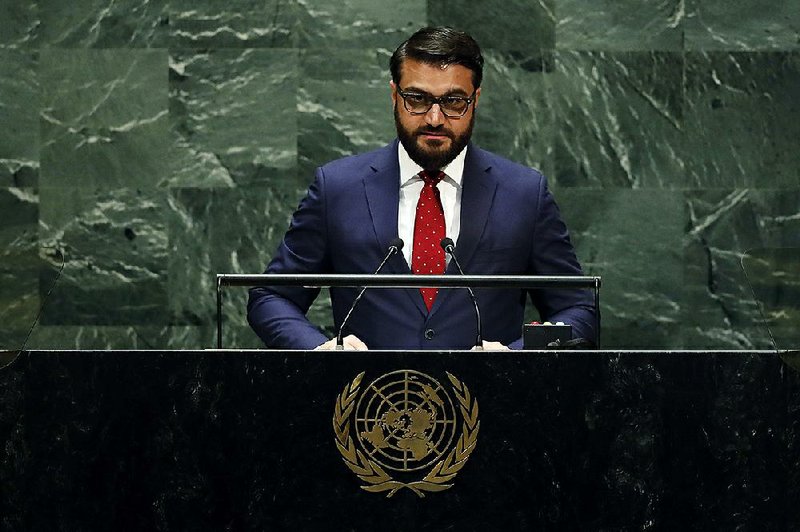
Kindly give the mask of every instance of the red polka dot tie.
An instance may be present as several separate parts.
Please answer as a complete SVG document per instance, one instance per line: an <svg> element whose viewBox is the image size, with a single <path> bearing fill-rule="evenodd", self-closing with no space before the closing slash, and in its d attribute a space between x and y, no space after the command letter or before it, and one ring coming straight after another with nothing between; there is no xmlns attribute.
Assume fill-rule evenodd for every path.
<svg viewBox="0 0 800 532"><path fill-rule="evenodd" d="M421 191L416 211L412 260L412 270L414 274L428 275L433 274L444 274L446 265L445 255L440 243L445 236L445 223L442 205L437 185L446 175L442 172L438 172L434 175L429 174L426 170L419 174L424 181L424 185ZM439 288L419 288L427 309L431 310Z"/></svg>

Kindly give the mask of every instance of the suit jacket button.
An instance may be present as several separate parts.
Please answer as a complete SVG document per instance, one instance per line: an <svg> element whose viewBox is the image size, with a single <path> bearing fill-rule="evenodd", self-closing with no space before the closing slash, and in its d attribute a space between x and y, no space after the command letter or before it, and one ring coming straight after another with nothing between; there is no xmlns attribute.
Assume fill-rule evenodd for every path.
<svg viewBox="0 0 800 532"><path fill-rule="evenodd" d="M424 333L424 335L427 340L431 340L433 339L435 335L435 331L432 329L426 329Z"/></svg>

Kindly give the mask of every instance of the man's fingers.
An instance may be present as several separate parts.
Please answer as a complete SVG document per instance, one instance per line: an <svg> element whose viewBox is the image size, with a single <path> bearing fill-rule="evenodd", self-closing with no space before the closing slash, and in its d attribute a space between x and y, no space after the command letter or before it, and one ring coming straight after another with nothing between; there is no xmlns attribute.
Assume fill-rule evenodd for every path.
<svg viewBox="0 0 800 532"><path fill-rule="evenodd" d="M499 342L493 341L487 341L483 340L483 350L496 351L510 350L510 348L506 346ZM472 350L475 350L474 346Z"/></svg>
<svg viewBox="0 0 800 532"><path fill-rule="evenodd" d="M343 339L342 343L345 350L368 350L368 346L355 335L349 335ZM314 350L334 350L336 347L336 338L333 338L316 347Z"/></svg>
<svg viewBox="0 0 800 532"><path fill-rule="evenodd" d="M343 341L345 349L362 350L368 350L368 346L355 335L348 335Z"/></svg>
<svg viewBox="0 0 800 532"><path fill-rule="evenodd" d="M336 344L335 338L330 340L329 340L318 346L313 350L333 350L335 347L335 342Z"/></svg>

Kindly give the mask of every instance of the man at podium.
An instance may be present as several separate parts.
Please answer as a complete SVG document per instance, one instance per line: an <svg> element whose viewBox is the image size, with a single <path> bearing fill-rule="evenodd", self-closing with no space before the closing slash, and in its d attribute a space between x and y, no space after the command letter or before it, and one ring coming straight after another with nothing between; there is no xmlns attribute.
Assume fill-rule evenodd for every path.
<svg viewBox="0 0 800 532"><path fill-rule="evenodd" d="M270 273L373 273L388 254L381 273L406 274L458 274L457 261L467 274L583 275L567 230L543 174L484 150L470 142L481 95L483 60L478 44L465 32L441 27L420 29L397 48L390 60L390 95L398 138L376 151L335 160L317 169L315 178L294 214L288 230L265 272ZM469 349L475 345L476 321L473 303L466 289L368 289L349 319L345 347L351 349ZM571 324L574 338L595 339L595 313L591 294L583 290L477 289L475 294L483 321L482 332L486 349L520 348L525 302L529 295L543 320ZM307 319L306 313L320 290L298 287L251 288L248 306L248 321L268 347L296 349L333 348L335 344ZM335 326L339 328L359 291L354 288L330 288ZM453 241L454 262L441 243L446 237Z"/></svg>

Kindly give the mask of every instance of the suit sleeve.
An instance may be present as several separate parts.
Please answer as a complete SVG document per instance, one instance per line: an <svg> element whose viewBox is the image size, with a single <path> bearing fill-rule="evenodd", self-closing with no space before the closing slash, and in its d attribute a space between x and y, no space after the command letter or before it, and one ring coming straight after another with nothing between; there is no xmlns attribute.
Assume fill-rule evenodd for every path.
<svg viewBox="0 0 800 532"><path fill-rule="evenodd" d="M583 275L565 224L562 219L557 205L547 186L546 179L542 178L539 185L538 202L538 214L534 229L533 246L530 257L530 271L535 275ZM549 290L530 290L530 296L543 320L554 322L562 321L573 327L573 338L584 338L594 343L596 337L595 330L596 321L594 303L591 291L587 290L547 289Z"/></svg>
<svg viewBox="0 0 800 532"><path fill-rule="evenodd" d="M268 348L313 349L329 339L307 319L306 314L321 289L282 286L252 288L249 293L248 310L248 322ZM325 181L322 169L318 169L313 183L293 215L290 226L265 273L319 273L330 271L329 260L325 202Z"/></svg>

